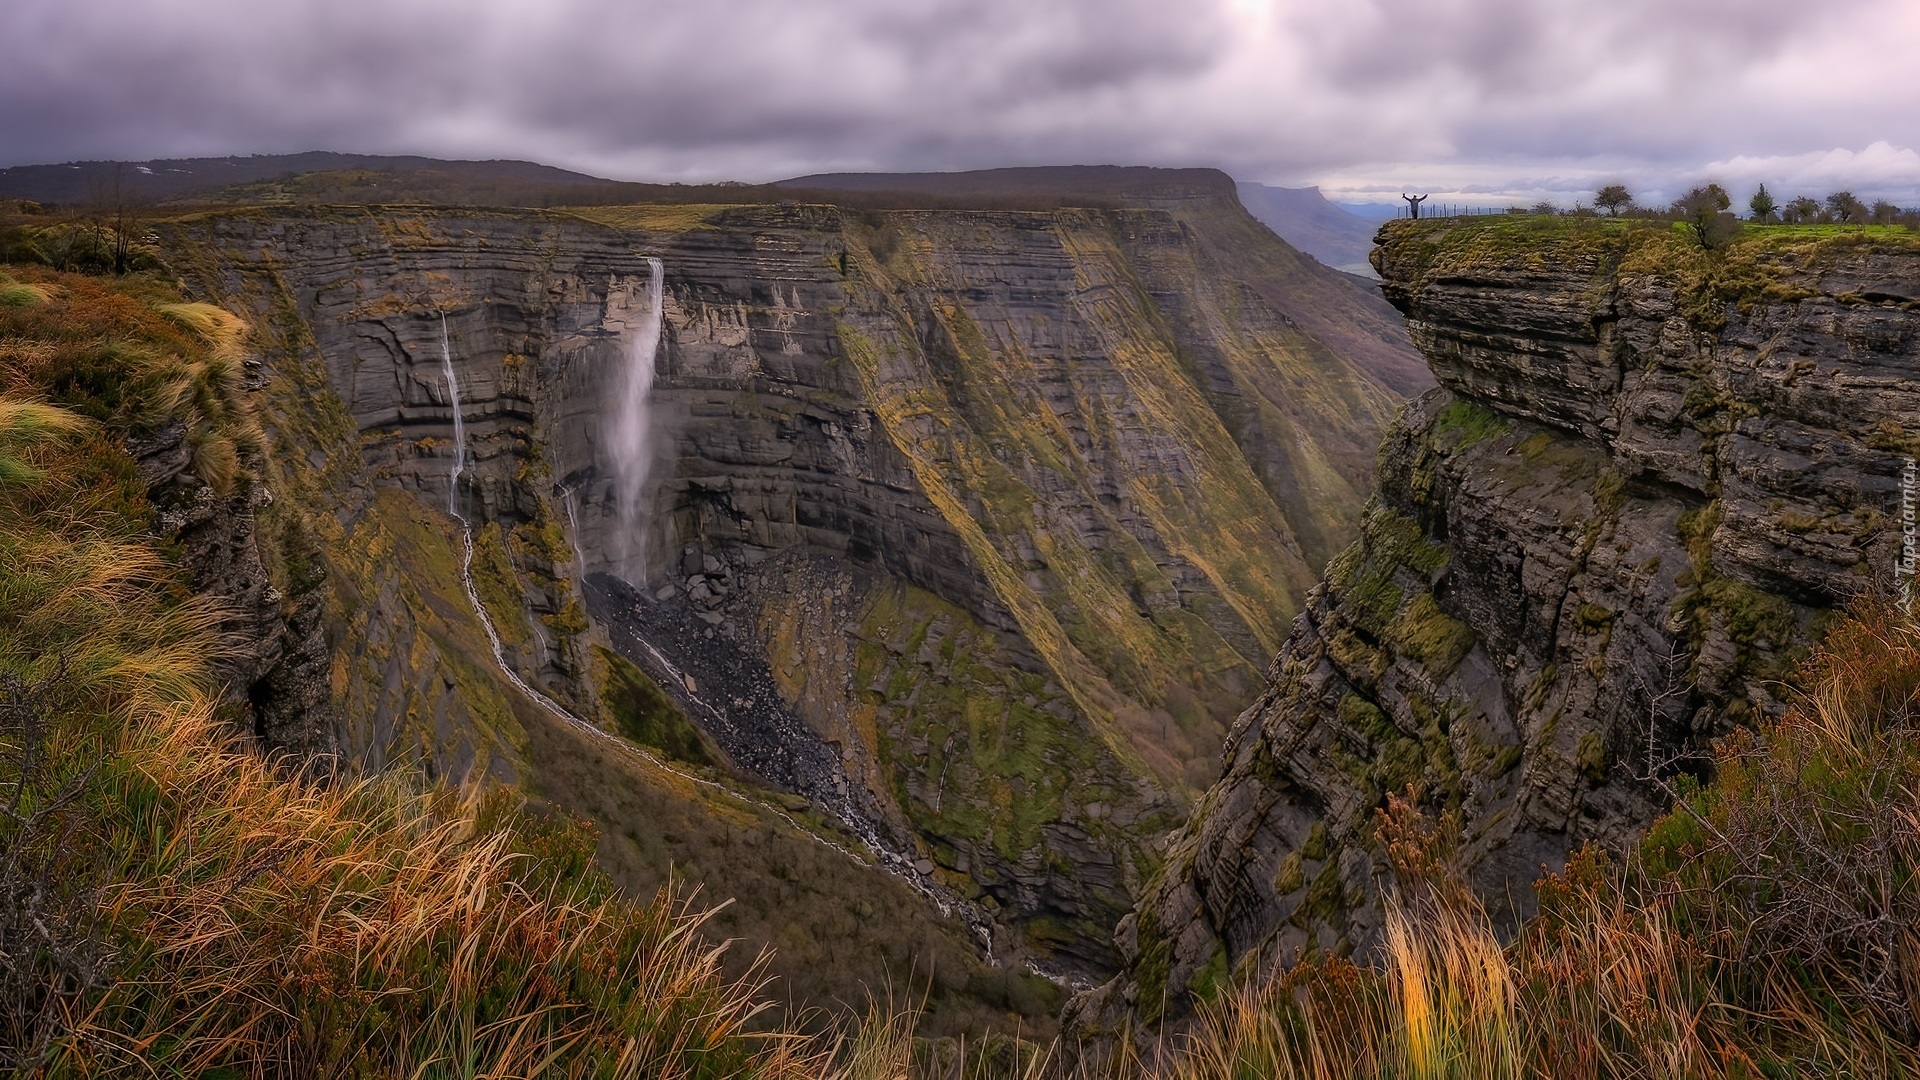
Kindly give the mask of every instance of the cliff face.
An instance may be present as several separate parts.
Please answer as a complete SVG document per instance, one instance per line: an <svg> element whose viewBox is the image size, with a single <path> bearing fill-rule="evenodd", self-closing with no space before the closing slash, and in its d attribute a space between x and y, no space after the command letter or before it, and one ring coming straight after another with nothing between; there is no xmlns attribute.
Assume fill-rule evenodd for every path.
<svg viewBox="0 0 1920 1080"><path fill-rule="evenodd" d="M339 745L358 762L416 761L445 775L481 771L542 787L539 718L495 673L459 581L449 496L476 527L475 586L521 676L583 715L607 716L605 644L656 676L741 770L815 799L851 795L920 857L920 873L1009 916L1033 950L1099 966L1108 928L1154 865L1150 843L1202 781L1226 723L1251 695L1319 561L1346 541L1378 433L1408 375L1388 319L1364 311L1349 325L1294 296L1345 287L1278 244L1229 201L1186 199L1124 211L846 213L823 207L636 207L566 213L317 209L222 213L169 225L170 264L267 327L274 460L303 518L291 527L327 573L335 729L284 733L282 745ZM631 334L645 316L649 255L665 262L665 325L652 408L658 443L640 536L624 533L605 428ZM450 493L453 420L442 364L443 339L458 385L470 466Z"/></svg>
<svg viewBox="0 0 1920 1080"><path fill-rule="evenodd" d="M1900 545L1900 474L1920 428L1920 246L1907 237L1757 230L1726 253L1706 254L1664 228L1547 219L1397 223L1383 229L1373 262L1441 385L1406 409L1386 438L1360 540L1330 564L1270 669L1268 690L1232 729L1220 778L1173 841L1164 874L1119 932L1126 973L1069 1007L1070 1026L1091 1037L1126 1019L1176 1015L1227 969L1272 970L1305 949L1368 948L1385 882L1370 825L1386 796L1412 787L1424 808L1460 818L1463 869L1492 904L1530 909L1530 882L1584 841L1625 846L1663 805L1649 777L1702 768L1709 739L1779 709L1780 682L1826 611L1862 590L1889 586Z"/></svg>
<svg viewBox="0 0 1920 1080"><path fill-rule="evenodd" d="M222 628L229 651L215 665L215 674L225 684L227 705L246 718L250 734L264 747L297 749L306 759L325 758L337 751L332 739L337 728L329 692L330 657L324 630L324 598L311 580L276 580L263 555L259 532L275 524L273 487L251 482L224 496L192 470L194 451L187 426L177 422L131 440L128 447L158 518L157 525L176 547L193 591L215 600L230 614Z"/></svg>

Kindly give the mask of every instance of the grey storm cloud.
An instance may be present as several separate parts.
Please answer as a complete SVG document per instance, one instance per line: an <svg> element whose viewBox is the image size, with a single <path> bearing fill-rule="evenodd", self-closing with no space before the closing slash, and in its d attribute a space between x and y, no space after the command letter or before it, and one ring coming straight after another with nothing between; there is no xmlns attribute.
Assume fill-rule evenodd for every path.
<svg viewBox="0 0 1920 1080"><path fill-rule="evenodd" d="M1247 179L1318 183L1356 199L1410 184L1424 189L1558 196L1606 177L1671 188L1717 166L1736 182L1769 173L1817 178L1852 167L1862 189L1911 194L1920 84L1899 60L1920 43L1920 11L1908 0L1831 0L1817 13L1785 0L1028 0L711 0L702 4L603 0L279 0L13 0L0 50L0 164L324 149L534 159L627 179L762 179L831 168L937 169L1066 162L1220 165Z"/></svg>
<svg viewBox="0 0 1920 1080"><path fill-rule="evenodd" d="M1713 81L1783 50L1806 36L1806 5L1785 0L1611 0L1607 3L1571 3L1552 0L1361 0L1351 18L1337 21L1300 18L1302 31L1316 38L1314 55L1337 81L1390 87L1418 81L1438 71L1473 88L1484 100L1498 101L1516 94L1557 93L1568 85L1621 66L1645 63L1661 76L1663 84ZM1844 21L1868 5L1867 0L1831 0L1820 18Z"/></svg>

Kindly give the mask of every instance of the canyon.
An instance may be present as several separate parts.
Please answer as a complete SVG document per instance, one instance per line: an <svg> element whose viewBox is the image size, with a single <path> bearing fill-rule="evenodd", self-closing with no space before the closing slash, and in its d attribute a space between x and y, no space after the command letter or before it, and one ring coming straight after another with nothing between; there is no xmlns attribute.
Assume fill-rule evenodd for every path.
<svg viewBox="0 0 1920 1080"><path fill-rule="evenodd" d="M773 969L818 999L939 956L953 980L1007 1007L1050 1008L1026 969L1081 986L1114 970L1110 931L1158 870L1161 839L1215 774L1217 750L1324 562L1351 540L1381 432L1404 396L1427 385L1393 313L1349 279L1301 257L1248 217L1214 173L1141 187L1115 206L861 211L822 203L584 207L555 211L333 206L245 207L178 215L157 227L166 265L190 290L246 315L259 349L248 367L270 443L262 486L247 508L268 564L239 595L274 642L243 681L257 739L306 759L514 785L602 828L600 860L631 892L675 881L740 901L717 916L716 931L785 953ZM612 418L638 341L658 331L646 423L619 452ZM839 982L821 983L822 953L889 921L901 930Z"/></svg>
<svg viewBox="0 0 1920 1080"><path fill-rule="evenodd" d="M1392 848L1408 812L1425 818L1419 855L1486 905L1490 943L1536 911L1531 882L1590 848L1633 863L1646 827L1796 705L1801 661L1849 602L1895 590L1917 450L1920 248L1899 229L1749 227L1721 248L1660 222L1543 215L1388 223L1372 255L1384 299L1274 239L1205 171L1104 170L1085 195L1036 196L1034 175L935 181L898 175L848 197L531 209L305 204L187 209L156 219L138 254L174 280L128 277L116 305L152 337L186 327L208 344L150 421L112 411L118 386L167 358L85 332L74 274L11 286L27 321L64 310L66 345L18 344L60 394L127 426L122 484L197 594L223 612L221 720L289 773L501 806L592 847L592 860L626 895L694 894L735 975L770 974L792 1024L826 1026L878 986L925 988L918 1030L932 1036L1064 1030L1069 1060L1182 1029L1228 988L1262 986L1303 958L1372 958L1409 888Z"/></svg>

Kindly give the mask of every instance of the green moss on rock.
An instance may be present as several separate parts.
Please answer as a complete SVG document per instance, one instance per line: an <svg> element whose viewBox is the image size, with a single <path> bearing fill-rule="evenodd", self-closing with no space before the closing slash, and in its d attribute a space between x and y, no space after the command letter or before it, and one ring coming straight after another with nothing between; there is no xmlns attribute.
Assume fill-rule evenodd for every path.
<svg viewBox="0 0 1920 1080"><path fill-rule="evenodd" d="M596 644L592 649L598 670L603 708L615 729L632 741L658 750L671 758L697 765L713 765L714 757L696 728L649 676L625 658Z"/></svg>
<svg viewBox="0 0 1920 1080"><path fill-rule="evenodd" d="M1404 607L1393 628L1392 640L1402 653L1416 660L1436 679L1452 673L1473 646L1477 637L1466 624L1446 614L1431 593L1422 593Z"/></svg>
<svg viewBox="0 0 1920 1080"><path fill-rule="evenodd" d="M1511 430L1512 419L1466 398L1455 398L1435 418L1433 430L1436 435L1447 440L1454 450L1465 449Z"/></svg>

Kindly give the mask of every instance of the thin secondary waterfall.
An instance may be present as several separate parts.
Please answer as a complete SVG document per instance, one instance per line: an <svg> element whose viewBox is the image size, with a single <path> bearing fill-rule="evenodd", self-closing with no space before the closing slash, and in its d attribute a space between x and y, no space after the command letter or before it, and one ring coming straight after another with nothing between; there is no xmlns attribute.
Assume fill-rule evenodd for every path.
<svg viewBox="0 0 1920 1080"><path fill-rule="evenodd" d="M587 573L587 563L581 543L575 493L571 487L565 491L563 499L568 521L568 534L574 558L575 582L584 586Z"/></svg>
<svg viewBox="0 0 1920 1080"><path fill-rule="evenodd" d="M617 393L607 446L612 459L619 530L613 546L620 576L635 584L643 584L646 578L644 533L647 488L652 466L652 429L649 398L655 381L657 353L663 329L663 263L659 258L649 257L648 307L636 332L631 335Z"/></svg>
<svg viewBox="0 0 1920 1080"><path fill-rule="evenodd" d="M448 508L450 514L464 521L457 509L459 486L466 463L464 423L459 396L457 379L452 359L446 318L443 311L440 316L442 334L443 372L446 383L454 432L454 457L449 485Z"/></svg>

